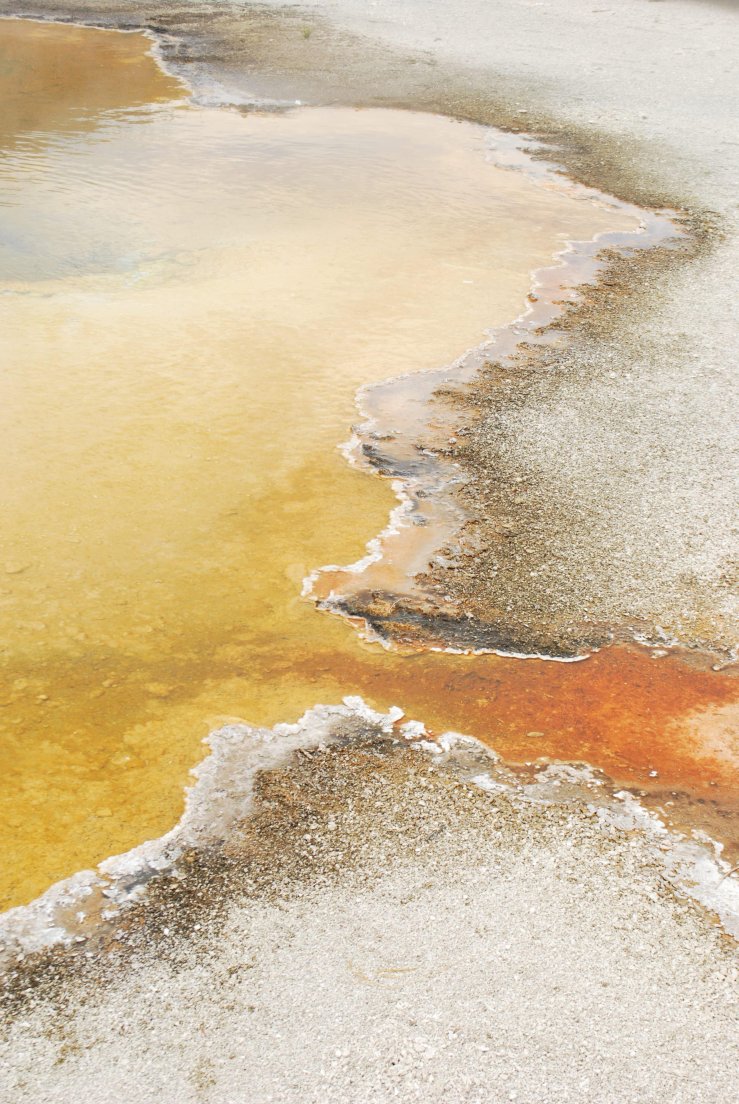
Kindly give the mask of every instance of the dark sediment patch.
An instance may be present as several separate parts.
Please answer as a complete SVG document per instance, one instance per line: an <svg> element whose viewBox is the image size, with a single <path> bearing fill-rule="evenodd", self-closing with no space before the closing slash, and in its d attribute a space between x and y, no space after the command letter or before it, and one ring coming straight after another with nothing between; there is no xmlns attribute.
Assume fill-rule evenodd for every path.
<svg viewBox="0 0 739 1104"><path fill-rule="evenodd" d="M440 581L429 577L429 595L397 594L375 590L360 590L350 596L332 599L331 610L366 623L376 636L397 646L411 649L429 647L468 652L487 651L509 654L539 654L557 659L573 659L581 656L585 650L592 650L612 641L614 635L605 627L597 634L591 629L558 641L543 630L536 636L531 624L514 625L502 615L497 622L492 621L489 607L481 615L477 612L458 612L459 606L468 602L456 602L457 610L450 608L452 586L447 585L446 574L439 571ZM463 561L467 554L456 546L448 552ZM436 598L432 591L433 586L446 593ZM415 583L423 585L425 579L416 577Z"/></svg>

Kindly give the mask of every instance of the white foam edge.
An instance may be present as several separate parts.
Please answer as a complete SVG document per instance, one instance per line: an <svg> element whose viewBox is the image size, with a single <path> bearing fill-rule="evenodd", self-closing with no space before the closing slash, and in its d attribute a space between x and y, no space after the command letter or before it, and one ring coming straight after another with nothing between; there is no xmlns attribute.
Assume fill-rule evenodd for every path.
<svg viewBox="0 0 739 1104"><path fill-rule="evenodd" d="M336 446L351 467L366 467L361 458L364 439L378 430L377 420L364 407L364 397L376 389L390 387L416 376L444 373L445 380L464 370L468 361L480 359L494 353L495 345L502 335L520 330L520 341L528 335L527 320L536 310L535 303L527 301L522 312L511 322L490 331L485 341L467 350L447 365L396 375L381 381L362 385L355 394L355 406L362 421L354 427L348 440ZM553 164L548 169L559 186L578 193L577 198L599 205L602 198L607 206L638 219L634 229L619 231L603 230L588 240L569 239L553 255L553 262L529 272L530 294L534 295L544 286L545 274L568 267L570 259L612 235L641 237L660 224L671 224L676 237L681 232L671 222L668 212L646 211L636 206L587 188L561 176ZM321 575L337 572L358 575L383 559L385 542L412 524L410 519L416 509L412 481L394 477L390 485L399 503L391 510L386 528L366 542L364 555L349 565L328 564L315 568L303 578L300 597L317 602L313 592ZM502 658L531 659L562 663L582 662L599 651L597 647L590 648L586 653L563 657L544 653L525 653L495 648L464 648L449 646L428 646L428 651L464 655L496 655ZM396 646L371 627L365 618L360 637L368 642L380 644L385 650L392 651ZM345 617L340 607L340 596L331 591L320 603L323 609ZM577 287L563 289L570 301L576 301ZM541 184L543 177L531 176L534 181ZM523 148L518 148L522 155L532 160ZM524 171L522 166L509 166ZM494 134L496 128L486 128Z"/></svg>
<svg viewBox="0 0 739 1104"><path fill-rule="evenodd" d="M57 920L59 912L82 908L98 890L119 907L138 898L144 887L122 888L117 881L167 869L188 846L203 845L234 819L225 802L233 799L218 783L219 772L245 738L252 738L255 753L250 763L228 781L237 781L240 818L248 813L254 774L275 765L292 751L321 744L321 732L330 718L355 716L380 725L388 732L405 713L395 706L385 714L375 712L359 696L346 696L343 706L314 705L294 724L279 724L269 731L245 724L226 725L209 733L204 741L212 750L191 772L196 783L186 788L185 809L179 822L167 833L58 882L28 905L18 906L0 915L0 948L19 957L84 937L71 935ZM720 858L721 845L701 833L689 841L682 838L676 863L682 888L718 914L727 931L739 938L739 880L729 877L729 864ZM163 73L182 85L188 96L197 106L249 106L278 107L307 106L298 101L267 100L231 92L213 81L222 99L203 97L180 72L169 69L164 59L160 42L172 37L144 28L120 28L74 19L72 25L121 34L141 34L150 40L150 54ZM359 573L382 558L382 542L402 529L414 507L401 479L391 481L400 504L392 510L387 528L367 542L365 556L348 566L328 565L316 569L304 578L302 596L308 597L320 573L335 571ZM552 163L543 175L531 174L531 180L556 184L580 199L640 217L636 229L619 233L641 235L649 229L641 209L563 177ZM450 752L461 743L485 746L459 733L444 733L437 743L415 738L426 729L421 722L408 722L400 728L417 749L436 755ZM455 372L467 359L491 351L500 334L521 327L536 307L528 302L523 312L510 323L491 331L486 341L470 349L445 367L428 370ZM605 230L587 241L568 240L554 256L554 262L531 272L531 294L543 286L543 273L567 265L567 257L613 233ZM659 836L670 834L660 820L628 793L618 793L635 827L648 828ZM579 662L590 655L566 657L485 649L430 648L454 654L492 654L519 659L543 659L558 662ZM365 393L421 373L405 373L359 388L354 402L363 417L362 399ZM355 464L363 440L355 431L349 441L338 446L349 463ZM1 18L68 27L69 21L8 13ZM483 773L471 780L482 789L506 789ZM534 163L523 147L530 138L518 134L517 151ZM500 167L526 172L525 165L507 166L496 160L494 148L490 159ZM652 220L669 218L669 212L648 212ZM360 428L371 431L374 420L368 416ZM491 141L498 137L497 128L487 127ZM213 818L210 811L220 805L220 816ZM602 817L610 826L618 826L615 819ZM377 635L376 639L389 649L390 643ZM611 813L600 807L597 815ZM487 746L484 751L497 758Z"/></svg>
<svg viewBox="0 0 739 1104"><path fill-rule="evenodd" d="M384 714L374 710L359 696L347 696L341 705L314 705L295 723L276 724L272 730L244 724L229 724L213 731L203 741L211 752L190 772L195 782L185 790L185 809L177 824L163 835L103 861L94 869L81 871L57 883L29 904L12 908L0 916L0 949L11 957L19 957L58 945L84 939L66 926L65 917L86 910L92 898L102 894L110 903L107 919L140 897L150 876L170 869L185 850L204 846L223 837L237 820L243 819L250 811L254 779L258 771L276 767L297 749L308 749L333 742L332 728L337 720L357 719L365 721L389 733L405 713L395 705Z"/></svg>
<svg viewBox="0 0 739 1104"><path fill-rule="evenodd" d="M397 535L411 524L406 518L414 512L415 508L413 500L401 479L393 479L390 486L398 499L398 503L389 514L388 524L380 533L370 539L365 546L365 554L358 560L348 565L325 565L315 569L304 578L300 596L307 598L312 598L314 586L322 574L337 572L352 574L361 574L369 567L383 558L383 544L389 538ZM330 604L334 596L332 591L326 598L320 600L322 604Z"/></svg>
<svg viewBox="0 0 739 1104"><path fill-rule="evenodd" d="M739 941L739 878L726 860L722 858L723 845L700 830L694 830L689 836L669 828L654 811L647 809L634 794L627 791L618 791L597 804L586 801L586 806L596 819L596 826L608 836L614 833L638 835L648 844L650 856L662 869L663 878L681 895L689 897L715 915L724 930L735 939ZM525 785L492 777L489 772L481 772L469 778L471 783L491 794L508 793L534 804L564 804L557 791L564 784L582 788L584 797L589 789L603 787L604 783L588 765L551 764L538 773L534 782Z"/></svg>
<svg viewBox="0 0 739 1104"><path fill-rule="evenodd" d="M17 907L0 916L0 947L6 960L19 960L32 953L86 939L64 923L75 912L81 921L92 900L102 895L109 904L100 912L103 919L115 919L144 894L147 881L157 874L171 869L185 850L201 848L223 839L250 811L256 773L279 766L292 752L329 746L343 737L338 721L357 720L376 726L388 736L395 734L415 750L441 760L469 750L482 753L490 764L503 764L496 752L474 737L449 730L433 741L422 721L410 719L399 725L406 713L397 705L383 713L372 708L358 695L348 695L337 705L318 704L307 710L297 722L276 724L272 730L244 724L229 724L210 733L203 742L211 751L191 772L194 782L185 792L185 808L178 824L164 835L101 862L95 870L83 870L57 883L29 905ZM727 932L739 939L739 881L721 856L722 846L702 832L693 832L691 839L668 829L655 813L646 809L634 795L621 790L604 802L588 805L604 833L637 832L648 838L670 884L714 912ZM506 791L531 803L558 802L557 790L563 783L581 787L584 793L604 784L588 764L545 764L531 784L497 779L480 770L469 781L491 793Z"/></svg>
<svg viewBox="0 0 739 1104"><path fill-rule="evenodd" d="M607 829L623 831L638 831L649 837L657 846L657 855L671 884L717 915L723 928L739 941L739 878L732 876L732 868L722 857L723 846L702 831L694 830L690 836L670 830L655 812L648 809L629 791L618 791L613 796L618 805L611 803L593 808L600 823Z"/></svg>
<svg viewBox="0 0 739 1104"><path fill-rule="evenodd" d="M529 319L536 311L536 304L527 297L538 293L545 284L545 275L568 266L570 259L582 255L585 250L612 235L641 237L650 230L650 226L660 222L670 222L668 214L648 212L614 198L613 204L606 204L639 221L632 230L602 230L589 239L568 239L552 255L552 262L529 271L529 289L522 311L509 322L487 330L485 340L470 347L453 360L435 367L401 373L361 385L355 393L354 404L362 420L352 431L349 439L336 446L348 462L355 466L361 466L360 457L364 438L377 431L377 420L365 409L363 401L365 396L376 390L392 386L416 377L443 373L446 380L465 368L468 361L486 357L494 352L495 346L502 335L520 330L520 341L524 340L530 334ZM563 300L576 301L578 284L571 288L562 286ZM582 187L573 182L568 182L571 189ZM675 236L681 232L675 227Z"/></svg>
<svg viewBox="0 0 739 1104"><path fill-rule="evenodd" d="M553 184L572 195L600 207L604 206L638 218L638 225L632 231L618 231L624 235L642 235L649 230L648 222L669 221L669 212L648 211L583 185L563 175L554 162L534 160L524 147L535 139L524 133L510 135L494 127L486 126L488 145L486 159L500 168L522 172L535 182ZM182 85L186 97L200 107L262 106L267 107L311 107L302 101L269 100L231 92L215 80L210 86L222 97L203 98L188 79L168 66L162 53L162 42L176 40L176 36L143 28L123 28L108 26L75 18L71 25L122 34L141 34L150 41L150 54L164 74ZM393 479L391 486L399 502L390 513L387 527L366 543L364 556L350 565L327 564L314 569L303 578L301 597L310 599L314 586L321 574L339 571L358 575L383 558L383 543L412 523L408 519L415 509L413 500L401 479ZM447 365L418 372L403 373L379 382L362 385L355 394L355 405L363 421L359 427L359 431L372 432L376 421L363 410L362 401L365 393L428 372L446 372L450 375L462 368L467 360L491 352L500 334L523 326L536 307L528 301L522 312L511 322L491 331L486 341L469 349ZM609 235L614 231L602 231L589 240L566 240L562 249L553 254L553 262L530 272L530 293L535 294L543 285L543 273L567 266L567 257ZM567 663L585 660L600 649L592 648L585 654L572 657L559 657L541 653L522 653L491 648L466 649L432 646L430 651L464 655L494 654L504 658L533 659ZM337 446L349 464L359 466L363 438L354 430L349 440ZM523 158L522 164L508 165L497 159L493 142L502 147L508 141ZM67 27L70 21L13 14L2 14L2 19ZM366 625L360 636L369 642L378 643L386 650L393 650L393 644ZM329 594L322 604L330 609L333 595ZM527 161L539 171L527 172ZM537 149L547 149L546 144L537 142ZM727 665L738 657L732 656Z"/></svg>

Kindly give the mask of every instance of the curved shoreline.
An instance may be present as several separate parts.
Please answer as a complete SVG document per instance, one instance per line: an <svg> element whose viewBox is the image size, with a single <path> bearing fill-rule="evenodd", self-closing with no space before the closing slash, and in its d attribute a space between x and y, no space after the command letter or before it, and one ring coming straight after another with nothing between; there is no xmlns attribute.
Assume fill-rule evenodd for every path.
<svg viewBox="0 0 739 1104"><path fill-rule="evenodd" d="M422 479L412 484L421 494L406 499L404 490L385 530L369 542L365 557L342 569L349 577L348 595L320 594L317 603L355 620L376 641L392 638L396 646L448 650L451 654L494 654L564 659L585 656L614 640L634 641L647 647L699 653L721 666L736 661L736 644L661 629L659 610L651 620L637 611L622 618L597 615L594 623L583 629L583 639L572 642L529 638L511 624L489 625L458 596L448 606L444 599L444 570L428 573L432 586L398 591L380 581L376 587L368 586L356 601L354 597L358 581L357 565L368 564L381 546L399 538L398 523L407 538L411 519L416 523L416 538L429 521L418 503L425 490ZM324 102L370 103L358 74L356 88L342 88L340 65L333 56L330 25L317 13L323 41L320 46L331 63L322 77L336 92L328 100L322 83L311 98L310 71L298 70L306 83L306 100L246 94L237 85L244 80L258 89L266 71L270 50L278 44L275 74L288 73L290 64L298 60L295 43L286 36L299 24L297 13L247 8L230 18L226 13L214 16L213 27L197 7L177 31L173 25L129 21L122 27L123 15L112 2L86 12L85 5L64 5L65 18L48 5L31 3L26 10L42 7L44 16L18 14L14 17L129 31L139 29L154 43L159 65L187 86L193 101L238 108L281 109ZM470 119L498 131L502 164L522 169L544 182L561 184L597 201L621 205L656 221L661 217L658 193L640 190L635 180L608 179L617 169L596 145L588 147L595 137L563 129L555 120L528 110L511 111L502 100L491 107L492 120L486 118L482 103L473 110L456 106L451 96L448 104L425 103L409 90L404 109L437 112L453 118ZM379 448L373 440L362 441L365 468L404 481L408 463L415 472L420 466L438 498L441 514L437 530L442 542L423 541L424 552L441 554L442 561L453 561L456 549L443 548L443 535L461 527L469 517L462 503L463 492L454 503L452 490L464 491L459 481L461 443L451 449L435 437L430 442L396 457ZM674 236L682 235L690 259L711 250L720 237L720 220L711 212L676 202L670 210L681 222ZM231 89L219 77L230 62L217 53L220 22L227 28L255 26L248 69L237 71L240 79ZM393 582L418 573L418 561L408 540L408 563L394 572ZM315 583L337 569L335 563L316 568L303 583L306 597ZM358 396L360 413L368 395L379 396L384 388L372 386ZM351 53L367 46L366 39L342 43ZM467 403L468 422L463 425L466 433L475 420L474 403ZM194 60L193 47L202 32L205 51ZM595 287L608 276L607 266L598 266ZM277 36L262 43L263 21ZM512 361L514 349L503 349L503 363ZM462 362L482 351L482 346L463 355ZM618 242L614 254L624 257L636 251L622 251ZM563 305L563 316L578 303L573 300ZM520 340L533 345L526 326ZM448 371L437 373L443 391ZM372 609L372 588L377 591L377 609ZM479 356L478 371L486 366L484 355ZM594 185L588 182L599 174L605 178ZM547 342L546 334L537 346L542 350ZM422 426L415 424L413 434L422 433ZM533 140L537 147L521 153ZM456 414L451 408L447 414L452 422ZM544 321L545 326L557 325L553 319ZM235 56L244 46L239 38ZM636 244L643 256L650 251ZM507 330L514 334L517 320ZM491 352L499 353L493 341ZM276 75L269 73L272 86ZM365 426L368 435L376 431Z"/></svg>
<svg viewBox="0 0 739 1104"><path fill-rule="evenodd" d="M315 569L304 579L302 594L319 608L346 617L359 627L362 638L389 647L413 650L418 647L457 654L487 654L568 662L584 660L597 646L570 654L549 653L517 646L521 642L487 641L483 628L466 622L464 614L425 592L417 579L437 557L454 558L454 543L469 518L454 493L463 477L449 444L457 444L460 399L490 360L515 372L515 357L521 343L540 346L557 341L556 322L581 299L581 287L596 281L608 270L608 253L625 255L666 245L678 245L686 234L676 222L679 212L649 211L557 178L557 164L530 160L527 135L515 139L490 129L491 146L501 134L506 141L505 166L547 183L555 182L570 194L639 218L640 225L632 231L602 232L589 241L569 241L553 258L554 263L532 272L527 308L512 322L491 332L486 342L464 353L447 367L406 374L361 388L355 401L362 421L353 427L351 439L339 448L349 464L389 480L398 500L385 529L367 543L365 555L350 565L329 564ZM631 639L649 648L666 645L664 638L650 640L634 630ZM491 160L500 166L493 145ZM383 615L373 612L379 604Z"/></svg>
<svg viewBox="0 0 739 1104"><path fill-rule="evenodd" d="M178 824L163 835L57 884L31 904L0 917L6 963L0 1079L9 1098L129 1100L132 1104L328 1099L354 1104L515 1099L522 1104L614 1098L653 1104L680 1098L722 1104L735 1091L739 874L711 837L708 809L736 824L736 808L720 808L719 759L727 781L739 750L722 726L732 713L731 673L697 673L671 653L652 663L643 646L612 646L582 663L531 663L481 656L489 683L473 677L473 660L441 678L442 663L408 657L420 690L407 681L408 716L373 699L359 664L338 672L364 695L335 706L315 706L293 725L230 725L212 732ZM689 343L691 326L705 336L726 298L696 327L696 317L723 271L717 234L707 222L691 231L687 264L671 263L668 250L641 251L642 263L615 268L613 295L601 286L597 312L586 309L566 337L618 342L632 322L651 324L645 306L673 279L672 300L652 328L670 324L676 368L704 383ZM622 27L625 51L605 58L608 73L638 86L647 69L658 102L666 57L681 41L637 32L651 19L690 25L688 4L625 4L631 23L609 13L586 16L584 26ZM495 755L512 711L532 729L547 727L521 704L535 690L538 702L559 693L552 731L573 754L563 764L538 731L515 742L515 764ZM597 167L596 140L581 157L599 181L623 179L648 199L655 167L604 141L606 165ZM438 700L453 692L468 701L490 697L478 714L493 750L439 726ZM590 54L573 50L568 13L557 12L551 48L578 62L576 78L594 84L596 110L608 102ZM721 72L690 36L684 83L670 102L685 101L686 126L693 124L690 83ZM670 749L686 755L691 783L701 779L700 817L675 820L673 804L699 795L667 768ZM437 462L453 473L482 434L450 443L455 424L420 467ZM416 4L417 22L400 33L420 41L444 27L444 4ZM478 403L465 402L463 414L485 418L498 375L484 367ZM457 89L426 90L428 68L420 73L421 98L460 105ZM289 9L292 57L307 52L298 10ZM376 475L386 441L370 439L361 464ZM582 698L603 703L600 726L583 723ZM618 783L576 759L595 761L610 731L604 755ZM589 755L568 742L562 723L583 727ZM530 408L537 408L530 364L522 364L523 389ZM695 391L668 390L674 377L666 371L667 412ZM363 96L365 71L352 72L352 42L342 63ZM380 0L370 14L392 24L394 3ZM546 35L551 4L544 3L530 19ZM683 180L667 198L676 209L689 191ZM280 61L257 91L275 92ZM282 45L256 40L257 60ZM468 39L484 6L470 4ZM534 35L546 81L548 52ZM708 374L722 370L722 358L708 355ZM713 191L699 185L704 217ZM619 374L612 391L628 386Z"/></svg>
<svg viewBox="0 0 739 1104"><path fill-rule="evenodd" d="M531 807L568 804L588 810L603 836L637 834L677 895L690 897L717 917L725 932L739 940L739 875L721 855L722 847L701 833L689 837L670 828L631 793L616 789L607 778L587 765L547 762L514 766L501 760L494 750L469 736L449 731L432 740L422 721L407 718L399 706L383 714L370 708L361 698L348 696L341 705L315 705L296 724L280 724L269 730L241 724L229 725L210 733L203 743L211 750L191 772L194 782L186 791L185 809L178 823L167 833L57 883L31 903L0 914L0 964L7 972L40 964L61 949L70 951L70 965L89 956L86 948L106 946L131 913L147 912L150 892L169 894L169 886L185 876L187 865L199 854L206 863L231 846L250 821L256 781L329 749L345 755L369 738L383 746L391 757L408 748L463 782L493 794L503 793Z"/></svg>
<svg viewBox="0 0 739 1104"><path fill-rule="evenodd" d="M490 351L498 352L500 344L508 334L513 342L509 355L512 355L518 342L532 336L532 331L550 323L553 319L538 319L537 309L532 305L523 316L492 338L490 343L478 348L463 356L456 364L456 368L463 377L466 372L474 373L485 360ZM543 270L545 272L555 272L561 274L562 269L568 269L567 255L576 263L583 260L592 262L595 271L597 272L602 263L597 255L603 243L596 239L585 243L570 243L565 248L562 264ZM432 473L441 481L437 485L439 493L443 493L453 482L457 474L457 470L453 463L449 464L439 458L438 447L432 458L424 457L428 461L428 469L438 468ZM401 498L400 513L407 520L412 511L416 516L424 517L423 510L428 500L423 492L427 490L422 478L414 486L414 494L405 498ZM369 443L365 440L362 446L364 460L368 469L376 470L384 464L398 463L397 480L402 484L403 464L407 459L407 453L400 452L397 458L384 453L378 458L370 455L371 449L366 448ZM510 656L525 655L569 661L574 661L585 657L579 656L544 656L538 653L525 653L493 648L458 647L430 644L431 648L439 647L443 650L483 654L487 651ZM401 391L408 380L418 384L420 378L417 374L412 377L397 377L386 384L374 386L364 392L364 398L374 397L386 389L391 392L399 386ZM366 435L373 433L384 437L382 426L379 426L369 408L365 408L366 415L369 420L369 428L366 424L362 429ZM449 382L449 370L443 369L438 372L438 382L443 385ZM179 81L183 80L179 74L168 69L163 59L158 56L157 61L168 75L175 75ZM647 248L652 242L629 242L624 244L629 248ZM431 387L427 386L421 389L426 391L423 401L418 404L423 407L436 384ZM156 32L144 31L149 39L158 45ZM554 306L553 302L547 302L540 296L541 310ZM332 595L325 599L327 608L333 608L335 600ZM673 236L673 231L664 226L665 236ZM431 382L427 377L434 374L422 373L427 385ZM135 32L134 28L117 28L124 33L128 31ZM423 471L424 478L432 478L431 471ZM527 142L526 137L515 140L521 145ZM379 556L374 562L380 563L382 554L378 548ZM407 488L402 486L402 496L407 495ZM321 574L326 573L329 569L318 569ZM411 525L407 524L399 530L409 529ZM582 252L577 248L580 244L584 246ZM56 22L53 20L38 20L42 22ZM569 301L571 303L577 299L574 295ZM397 529L388 535L397 535ZM464 378L462 382L468 382L468 378ZM594 199L608 198L599 196ZM657 220L662 216L654 215ZM645 231L633 231L637 234ZM536 295L536 283L533 287ZM544 274L541 269L538 275ZM554 295L554 287L550 291ZM366 558L358 563L366 562ZM430 646L426 640L425 646ZM658 642L664 645L664 640ZM407 447L408 441L403 442ZM545 171L550 171L548 166ZM285 101L286 106L290 103ZM84 24L90 26L94 24Z"/></svg>

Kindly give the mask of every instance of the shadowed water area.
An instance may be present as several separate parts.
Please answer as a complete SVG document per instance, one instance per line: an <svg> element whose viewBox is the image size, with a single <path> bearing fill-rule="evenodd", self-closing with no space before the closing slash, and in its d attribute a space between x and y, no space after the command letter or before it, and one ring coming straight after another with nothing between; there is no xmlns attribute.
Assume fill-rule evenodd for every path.
<svg viewBox="0 0 739 1104"><path fill-rule="evenodd" d="M302 579L319 564L354 562L396 501L388 484L350 467L337 449L356 417L353 397L361 384L444 365L521 312L533 269L545 266L566 241L634 225L629 219L489 163L485 128L409 112L328 108L257 114L192 106L183 87L157 67L145 36L9 21L0 24L0 207L0 326L4 373L0 411L4 494L0 552L3 771L0 792L4 854L2 905L26 902L57 879L169 829L181 811L183 789L207 731L232 718L264 725L297 719L309 706L358 692L379 709L397 703L434 730L455 729L481 737L512 758L584 757L622 780L644 782L657 765L662 785L716 799L730 784L737 757L725 735L736 683L729 677L621 647L570 666L489 656L398 655L360 641L352 626L300 598Z"/></svg>

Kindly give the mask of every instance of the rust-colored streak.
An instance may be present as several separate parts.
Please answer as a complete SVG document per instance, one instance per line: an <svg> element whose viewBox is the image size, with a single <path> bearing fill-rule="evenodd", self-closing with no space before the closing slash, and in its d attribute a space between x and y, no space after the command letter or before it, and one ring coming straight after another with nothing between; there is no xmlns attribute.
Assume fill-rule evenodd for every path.
<svg viewBox="0 0 739 1104"><path fill-rule="evenodd" d="M523 761L541 758L584 760L599 767L621 785L683 791L731 809L737 808L737 750L730 737L739 730L739 683L731 670L716 672L676 653L656 658L640 647L618 645L575 664L496 657L418 656L385 670L354 663L345 672L346 685L354 685L378 707L399 703L437 733L451 729L476 736L510 760ZM737 825L727 834L737 836Z"/></svg>

